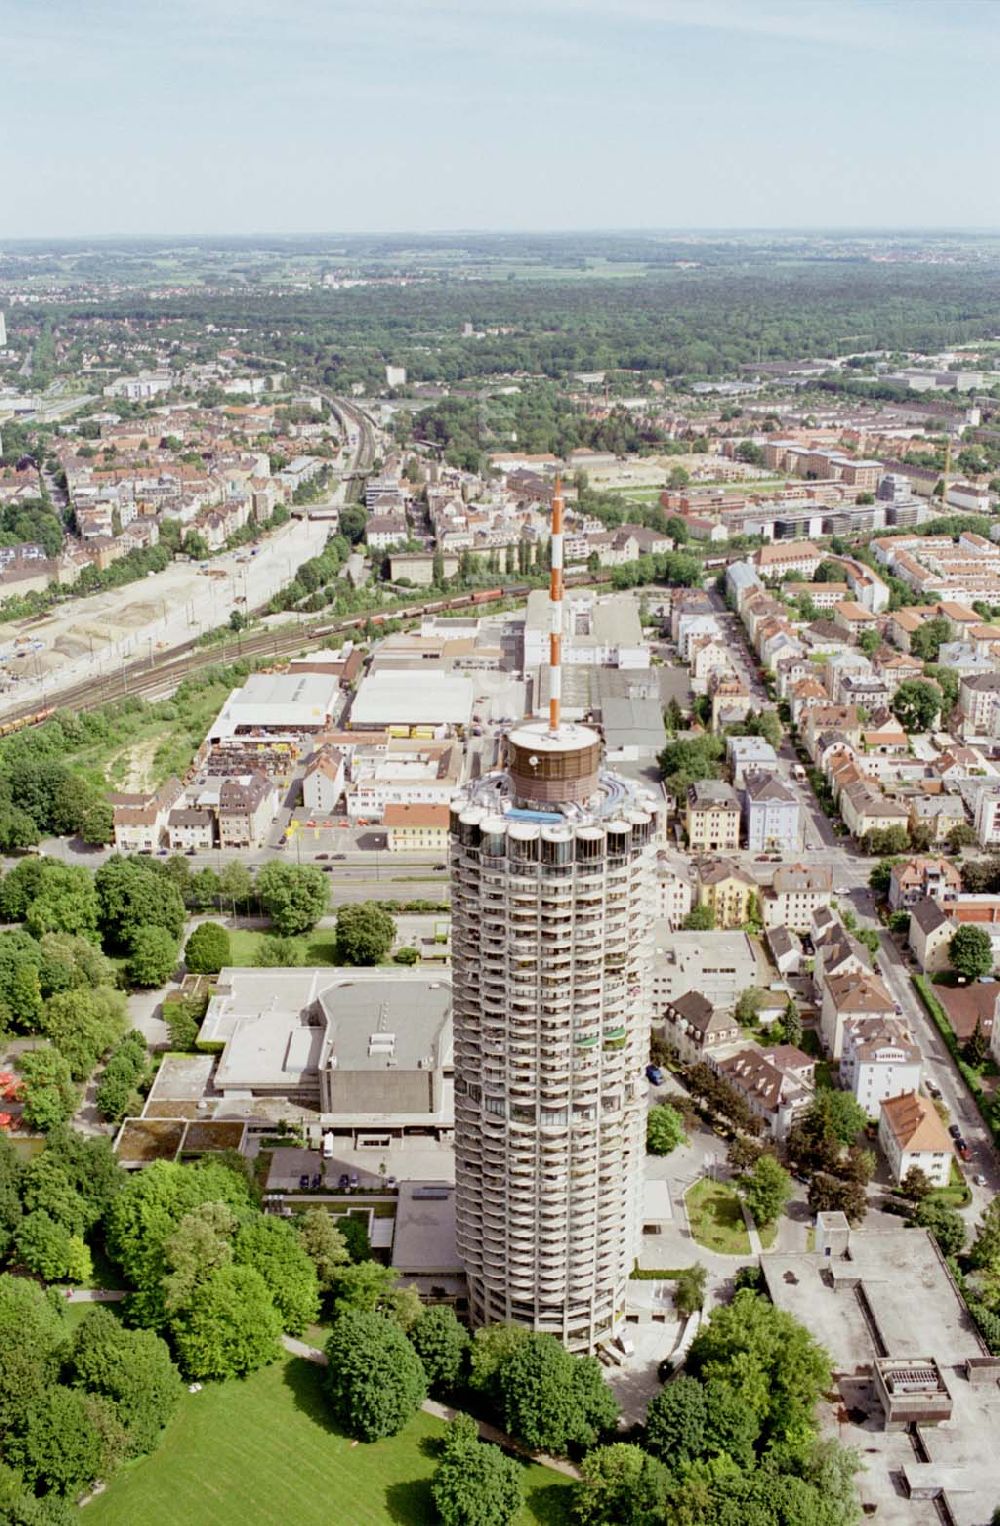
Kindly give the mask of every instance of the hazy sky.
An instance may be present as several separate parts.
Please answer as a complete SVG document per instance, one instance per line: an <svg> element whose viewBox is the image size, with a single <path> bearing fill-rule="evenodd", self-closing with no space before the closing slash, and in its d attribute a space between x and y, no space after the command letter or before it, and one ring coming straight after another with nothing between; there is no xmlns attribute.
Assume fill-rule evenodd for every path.
<svg viewBox="0 0 1000 1526"><path fill-rule="evenodd" d="M523 228L998 225L996 155L1000 137L1000 3L996 0L39 0L37 0L0 0L0 236Z"/></svg>

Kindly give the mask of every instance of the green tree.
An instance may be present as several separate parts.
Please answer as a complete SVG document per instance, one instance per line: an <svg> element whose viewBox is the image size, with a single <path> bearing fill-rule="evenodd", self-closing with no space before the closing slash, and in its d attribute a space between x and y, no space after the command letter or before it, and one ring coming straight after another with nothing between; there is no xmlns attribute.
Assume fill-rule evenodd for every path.
<svg viewBox="0 0 1000 1526"><path fill-rule="evenodd" d="M96 800L81 813L79 834L83 842L89 846L102 847L114 840L114 809L109 800Z"/></svg>
<svg viewBox="0 0 1000 1526"><path fill-rule="evenodd" d="M253 893L253 878L248 868L237 860L226 863L218 875L218 889L220 897L225 901L232 902L234 907L242 906L249 902Z"/></svg>
<svg viewBox="0 0 1000 1526"><path fill-rule="evenodd" d="M969 1258L973 1268L982 1269L1000 1266L1000 1197L993 1197L982 1216L970 1252Z"/></svg>
<svg viewBox="0 0 1000 1526"><path fill-rule="evenodd" d="M460 1416L450 1427L443 1446L442 1457L431 1483L432 1499L443 1526L509 1526L520 1511L523 1500L520 1463L506 1456L497 1446L478 1442L475 1424L466 1424L468 1417Z"/></svg>
<svg viewBox="0 0 1000 1526"><path fill-rule="evenodd" d="M99 905L92 875L84 868L52 862L47 866L44 878L37 894L26 907L25 922L28 929L37 939L47 932L63 932L97 940Z"/></svg>
<svg viewBox="0 0 1000 1526"><path fill-rule="evenodd" d="M292 936L311 930L328 908L328 889L325 877L321 870L312 866L300 867L274 862L265 865L257 875L256 889L263 907L277 933L284 936Z"/></svg>
<svg viewBox="0 0 1000 1526"><path fill-rule="evenodd" d="M910 635L910 654L924 662L937 663L940 646L951 639L951 630L949 621L944 616L937 616L924 622Z"/></svg>
<svg viewBox="0 0 1000 1526"><path fill-rule="evenodd" d="M175 1411L182 1395L182 1384L166 1343L150 1331L127 1329L109 1310L98 1307L88 1311L75 1333L69 1357L70 1370L75 1383L110 1400L126 1433L129 1456L137 1456L154 1450L162 1430Z"/></svg>
<svg viewBox="0 0 1000 1526"><path fill-rule="evenodd" d="M191 1378L222 1380L245 1375L276 1359L279 1353L282 1321L261 1275L250 1266L221 1266L196 1288L187 1307L174 1320L171 1327L175 1348L183 1371Z"/></svg>
<svg viewBox="0 0 1000 1526"><path fill-rule="evenodd" d="M742 1025L753 1027L757 1025L765 994L759 987L749 987L740 993L735 1009L735 1015L738 1022Z"/></svg>
<svg viewBox="0 0 1000 1526"><path fill-rule="evenodd" d="M390 914L372 902L342 905L338 910L336 923L338 960L346 965L376 965L387 956L395 935L395 924Z"/></svg>
<svg viewBox="0 0 1000 1526"><path fill-rule="evenodd" d="M817 1171L811 1179L808 1192L808 1204L813 1214L824 1212L841 1212L854 1224L861 1223L867 1214L868 1200L863 1183L825 1171Z"/></svg>
<svg viewBox="0 0 1000 1526"><path fill-rule="evenodd" d="M667 1383L653 1399L646 1410L645 1445L652 1454L675 1468L698 1458L703 1452L706 1417L705 1388L692 1377L682 1375Z"/></svg>
<svg viewBox="0 0 1000 1526"><path fill-rule="evenodd" d="M7 1437L5 1443L5 1460L18 1469L26 1482L37 1489L72 1497L105 1474L109 1463L108 1420L114 1421L113 1412L104 1400L71 1388L55 1385L38 1398L26 1416L20 1430Z"/></svg>
<svg viewBox="0 0 1000 1526"><path fill-rule="evenodd" d="M284 1330L293 1335L298 1335L319 1316L319 1290L316 1269L290 1223L272 1216L257 1215L242 1226L235 1237L234 1258L237 1264L250 1266L260 1273L282 1319Z"/></svg>
<svg viewBox="0 0 1000 1526"><path fill-rule="evenodd" d="M668 1103L660 1103L649 1108L647 1116L646 1147L648 1153L656 1155L666 1155L683 1143L685 1136L682 1116Z"/></svg>
<svg viewBox="0 0 1000 1526"><path fill-rule="evenodd" d="M501 1368L508 1358L522 1346L530 1334L524 1327L507 1324L495 1324L478 1329L474 1334L469 1351L469 1386L496 1401L498 1395L497 1379Z"/></svg>
<svg viewBox="0 0 1000 1526"><path fill-rule="evenodd" d="M413 1347L397 1325L382 1315L349 1309L336 1318L326 1348L327 1359L326 1389L337 1422L352 1434L367 1442L396 1434L414 1414L426 1395L427 1385L423 1366Z"/></svg>
<svg viewBox="0 0 1000 1526"><path fill-rule="evenodd" d="M703 1308L707 1281L707 1269L700 1263L696 1263L691 1266L683 1269L674 1281L674 1306L680 1316L686 1318L700 1311Z"/></svg>
<svg viewBox="0 0 1000 1526"><path fill-rule="evenodd" d="M552 1335L530 1333L527 1339L501 1363L496 1377L503 1423L508 1432L534 1450L564 1454L571 1444L592 1446L602 1432L614 1426L619 1406L603 1378L601 1367L594 1357L572 1357Z"/></svg>
<svg viewBox="0 0 1000 1526"><path fill-rule="evenodd" d="M67 1121L75 1110L78 1099L69 1064L57 1049L47 1048L26 1053L20 1057L19 1068L23 1086L24 1103L22 1116L27 1128L45 1132Z"/></svg>
<svg viewBox="0 0 1000 1526"><path fill-rule="evenodd" d="M364 1260L338 1267L333 1274L331 1286L331 1295L338 1313L350 1311L369 1313L385 1309L395 1289L397 1276L394 1269L372 1260Z"/></svg>
<svg viewBox="0 0 1000 1526"><path fill-rule="evenodd" d="M424 1309L409 1333L409 1338L423 1365L429 1386L434 1392L448 1392L457 1386L462 1373L469 1340L467 1333L450 1307L443 1305L436 1305Z"/></svg>
<svg viewBox="0 0 1000 1526"><path fill-rule="evenodd" d="M747 1289L737 1293L730 1304L714 1309L707 1323L703 1324L688 1353L688 1373L706 1383L717 1377L729 1381L738 1369L746 1403L760 1415L765 1440L776 1442L812 1434L815 1428L814 1409L821 1394L827 1390L831 1381L830 1360L805 1327L788 1314Z"/></svg>
<svg viewBox="0 0 1000 1526"><path fill-rule="evenodd" d="M873 628L863 630L858 641L859 648L864 655L871 658L878 649L881 643L881 637L878 631Z"/></svg>
<svg viewBox="0 0 1000 1526"><path fill-rule="evenodd" d="M196 927L187 940L184 952L184 963L190 973L217 973L231 961L231 948L229 935L225 927L215 922L205 922Z"/></svg>
<svg viewBox="0 0 1000 1526"><path fill-rule="evenodd" d="M715 916L711 907L706 905L700 905L693 908L684 919L682 926L684 930L705 931L715 930Z"/></svg>
<svg viewBox="0 0 1000 1526"><path fill-rule="evenodd" d="M635 1445L618 1442L588 1451L580 1466L580 1481L574 1486L571 1509L573 1521L580 1526L657 1526L667 1518L664 1513L671 1477L663 1464Z"/></svg>
<svg viewBox="0 0 1000 1526"><path fill-rule="evenodd" d="M717 1377L711 1379L705 1386L705 1409L704 1448L709 1455L730 1457L740 1468L753 1467L755 1446L760 1435L760 1418L746 1401L739 1385L739 1367L733 1373L736 1383Z"/></svg>
<svg viewBox="0 0 1000 1526"><path fill-rule="evenodd" d="M225 1202L209 1201L200 1204L185 1215L163 1244L163 1260L166 1273L163 1282L164 1306L168 1314L175 1315L190 1304L197 1289L218 1269L233 1264L233 1239L238 1223L236 1215Z"/></svg>
<svg viewBox="0 0 1000 1526"><path fill-rule="evenodd" d="M217 1162L207 1161L191 1166L157 1160L140 1172L128 1176L105 1215L105 1230L109 1254L122 1267L127 1283L137 1291L130 1298L130 1317L135 1324L161 1326L166 1317L162 1282L168 1270L165 1245L187 1214L204 1203L225 1203L238 1217L246 1214L251 1206L247 1181Z"/></svg>
<svg viewBox="0 0 1000 1526"><path fill-rule="evenodd" d="M5 1261L15 1233L22 1217L21 1191L25 1173L22 1163L14 1147L5 1134L0 1133L0 1262Z"/></svg>
<svg viewBox="0 0 1000 1526"><path fill-rule="evenodd" d="M67 1061L74 1079L83 1080L92 1072L98 1061L124 1033L127 1020L126 1000L122 992L105 987L93 989L78 988L56 994L47 1002L39 1022L40 1029Z"/></svg>
<svg viewBox="0 0 1000 1526"><path fill-rule="evenodd" d="M933 1189L933 1185L925 1172L919 1166L911 1166L900 1182L900 1191L907 1197L916 1202L926 1198Z"/></svg>
<svg viewBox="0 0 1000 1526"><path fill-rule="evenodd" d="M924 732L930 730L936 722L942 703L942 693L936 686L921 679L909 679L900 684L892 700L892 710L906 732Z"/></svg>
<svg viewBox="0 0 1000 1526"><path fill-rule="evenodd" d="M748 1208L759 1228L767 1228L779 1218L791 1196L792 1184L789 1174L772 1155L764 1153L757 1161L751 1173L741 1184L741 1189Z"/></svg>
<svg viewBox="0 0 1000 1526"><path fill-rule="evenodd" d="M912 1215L913 1223L930 1231L945 1257L958 1257L964 1248L966 1236L966 1226L961 1214L946 1204L925 1198L917 1202Z"/></svg>
<svg viewBox="0 0 1000 1526"><path fill-rule="evenodd" d="M113 963L89 940L63 933L45 933L40 940L41 961L38 967L38 974L42 995L48 997L57 992L80 987L115 987L118 974Z"/></svg>
<svg viewBox="0 0 1000 1526"><path fill-rule="evenodd" d="M129 957L126 968L129 981L134 985L146 988L155 988L163 986L171 979L176 969L179 955L178 941L166 928L155 926L137 928L131 938Z"/></svg>
<svg viewBox="0 0 1000 1526"><path fill-rule="evenodd" d="M87 1282L93 1273L90 1254L81 1235L75 1234L44 1211L36 1211L27 1214L21 1221L15 1236L15 1246L18 1259L28 1270L49 1282L66 1281L81 1283Z"/></svg>
<svg viewBox="0 0 1000 1526"><path fill-rule="evenodd" d="M129 949L137 929L153 926L164 928L176 939L180 938L185 922L184 904L173 880L158 863L135 858L124 858L115 853L95 873L95 884L101 911L101 930L106 943L121 949Z"/></svg>
<svg viewBox="0 0 1000 1526"><path fill-rule="evenodd" d="M879 896L886 897L889 892L892 868L900 861L894 858L887 858L879 861L870 872L869 879L869 888Z"/></svg>
<svg viewBox="0 0 1000 1526"><path fill-rule="evenodd" d="M33 1403L56 1383L67 1337L64 1313L57 1292L44 1290L38 1283L23 1277L4 1274L0 1276L0 1349L5 1353L0 1368L0 1427L6 1432L19 1428Z"/></svg>
<svg viewBox="0 0 1000 1526"><path fill-rule="evenodd" d="M821 1089L811 1104L806 1116L817 1121L842 1147L853 1145L868 1120L864 1110L848 1092L831 1089Z"/></svg>
<svg viewBox="0 0 1000 1526"><path fill-rule="evenodd" d="M968 980L973 980L991 973L993 969L992 945L988 933L981 927L971 924L963 924L957 929L948 945L949 959L953 969Z"/></svg>
<svg viewBox="0 0 1000 1526"><path fill-rule="evenodd" d="M324 1295L330 1291L338 1269L348 1262L348 1252L344 1237L336 1226L331 1215L323 1208L316 1207L307 1209L293 1220L293 1225L303 1249L312 1262L315 1269L319 1290Z"/></svg>

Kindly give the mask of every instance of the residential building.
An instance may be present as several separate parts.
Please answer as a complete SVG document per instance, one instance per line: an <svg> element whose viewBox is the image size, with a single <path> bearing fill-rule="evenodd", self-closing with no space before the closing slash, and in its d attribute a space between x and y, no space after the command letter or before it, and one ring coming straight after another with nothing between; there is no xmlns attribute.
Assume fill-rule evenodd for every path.
<svg viewBox="0 0 1000 1526"><path fill-rule="evenodd" d="M113 808L114 840L116 850L124 854L157 852L165 844L169 816L183 794L183 785L175 778L170 778L159 790L143 794L114 794L110 797Z"/></svg>
<svg viewBox="0 0 1000 1526"><path fill-rule="evenodd" d="M776 778L754 772L747 775L743 798L743 816L746 847L751 852L778 852L785 856L794 855L801 847L801 807L798 799L786 785Z"/></svg>
<svg viewBox="0 0 1000 1526"><path fill-rule="evenodd" d="M751 1044L732 1055L717 1060L718 1072L745 1100L753 1114L760 1119L771 1138L778 1141L786 1139L792 1127L813 1102L815 1060L794 1046L784 1044L766 1050Z"/></svg>
<svg viewBox="0 0 1000 1526"><path fill-rule="evenodd" d="M986 673L961 677L959 685L959 708L963 732L967 737L980 736L997 737L1000 733L1000 672L993 671Z"/></svg>
<svg viewBox="0 0 1000 1526"><path fill-rule="evenodd" d="M449 837L450 815L448 804L434 805L411 803L392 803L386 805L382 819L386 832L386 846L390 852L413 852L422 851L447 853Z"/></svg>
<svg viewBox="0 0 1000 1526"><path fill-rule="evenodd" d="M936 899L924 898L911 905L907 942L924 973L936 973L950 968L949 948L956 926L946 910Z"/></svg>
<svg viewBox="0 0 1000 1526"><path fill-rule="evenodd" d="M1000 845L1000 784L992 782L982 784L974 794L974 828L979 844L988 848Z"/></svg>
<svg viewBox="0 0 1000 1526"><path fill-rule="evenodd" d="M807 580L811 580L822 559L822 552L809 540L779 540L764 545L752 556L752 562L760 577L767 581L778 581L788 573L794 573Z"/></svg>
<svg viewBox="0 0 1000 1526"><path fill-rule="evenodd" d="M814 914L818 909L829 906L832 893L832 871L824 866L806 866L799 864L781 865L775 869L772 885L761 891L762 922L766 929L785 927L801 934L811 931Z"/></svg>
<svg viewBox="0 0 1000 1526"><path fill-rule="evenodd" d="M727 761L732 773L732 781L735 788L742 789L750 772L760 775L773 775L779 771L779 759L773 746L762 737L750 736L731 736L726 739Z"/></svg>
<svg viewBox="0 0 1000 1526"><path fill-rule="evenodd" d="M665 1006L661 1018L665 1038L684 1063L711 1062L719 1052L738 1041L741 1035L739 1025L731 1014L714 1005L698 991L688 991Z"/></svg>
<svg viewBox="0 0 1000 1526"><path fill-rule="evenodd" d="M803 951L800 939L785 925L771 926L765 933L765 942L772 961L780 976L785 977L798 974L802 966Z"/></svg>
<svg viewBox="0 0 1000 1526"><path fill-rule="evenodd" d="M961 875L958 867L954 862L942 857L916 856L893 863L890 875L888 898L890 909L894 910L910 908L921 900L928 898L942 905L947 905L957 899L961 891Z"/></svg>
<svg viewBox="0 0 1000 1526"><path fill-rule="evenodd" d="M708 908L713 913L715 929L728 930L741 927L749 921L756 902L758 887L755 879L731 860L719 859L699 866L697 896L699 905Z"/></svg>
<svg viewBox="0 0 1000 1526"><path fill-rule="evenodd" d="M323 745L311 756L306 765L302 780L303 803L307 810L329 813L337 809L342 800L345 786L345 761L343 753L337 748L329 745Z"/></svg>
<svg viewBox="0 0 1000 1526"><path fill-rule="evenodd" d="M931 1100L912 1091L881 1102L878 1138L894 1183L898 1186L912 1168L920 1169L934 1187L945 1187L949 1184L953 1150L952 1141Z"/></svg>
<svg viewBox="0 0 1000 1526"><path fill-rule="evenodd" d="M839 1074L841 1085L852 1093L869 1117L877 1117L882 1102L905 1092L915 1092L919 1089L922 1067L922 1053L912 1034L903 1022L888 1018L857 1018L845 1024Z"/></svg>
<svg viewBox="0 0 1000 1526"><path fill-rule="evenodd" d="M824 980L820 1018L821 1035L833 1060L839 1060L842 1052L844 1026L851 1021L868 1018L884 1018L894 1015L895 1005L880 977L868 969L830 977Z"/></svg>
<svg viewBox="0 0 1000 1526"><path fill-rule="evenodd" d="M656 916L667 920L673 929L679 928L692 909L695 893L695 876L690 861L686 859L669 860L662 854L658 857L656 877Z"/></svg>
<svg viewBox="0 0 1000 1526"><path fill-rule="evenodd" d="M705 780L689 785L686 813L686 828L689 846L692 851L702 850L712 852L738 849L740 838L740 803L732 786L721 781Z"/></svg>
<svg viewBox="0 0 1000 1526"><path fill-rule="evenodd" d="M265 773L258 771L247 776L222 779L219 793L218 816L219 845L222 849L253 848L261 845L276 814L278 806L278 792L273 782Z"/></svg>

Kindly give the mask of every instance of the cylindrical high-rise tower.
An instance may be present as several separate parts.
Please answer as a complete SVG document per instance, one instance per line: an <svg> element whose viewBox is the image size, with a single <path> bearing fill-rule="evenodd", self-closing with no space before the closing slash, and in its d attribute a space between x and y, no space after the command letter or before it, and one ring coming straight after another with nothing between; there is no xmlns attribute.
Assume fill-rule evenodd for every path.
<svg viewBox="0 0 1000 1526"><path fill-rule="evenodd" d="M458 1247L466 1267L474 1324L506 1320L557 1335L572 1350L590 1351L621 1328L628 1276L639 1248L645 1124L645 1082L650 1023L653 891L658 806L653 797L601 769L601 739L589 728L561 722L557 684L549 725L525 723L508 737L507 771L477 781L452 805L451 834ZM562 519L553 514L554 584ZM554 668L558 674L559 607L553 617Z"/></svg>

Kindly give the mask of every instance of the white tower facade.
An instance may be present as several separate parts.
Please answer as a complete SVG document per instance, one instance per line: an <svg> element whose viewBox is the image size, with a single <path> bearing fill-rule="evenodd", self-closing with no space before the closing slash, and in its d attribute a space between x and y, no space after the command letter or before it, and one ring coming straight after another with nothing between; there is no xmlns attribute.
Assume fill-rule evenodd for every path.
<svg viewBox="0 0 1000 1526"><path fill-rule="evenodd" d="M652 928L659 805L652 795L601 769L601 740L591 729L560 722L557 679L549 725L526 723L509 736L507 770L473 783L451 807L457 1239L467 1274L473 1323L507 1321L556 1335L573 1351L588 1351L611 1338L624 1323L625 1294L639 1243L651 998ZM553 515L553 604L561 591L561 501ZM559 607L553 613L553 668L558 675Z"/></svg>
<svg viewBox="0 0 1000 1526"><path fill-rule="evenodd" d="M7 341L5 317L4 313L0 310L0 350L6 348Z"/></svg>

